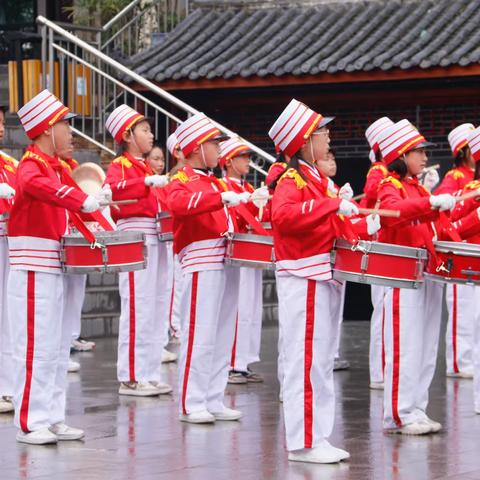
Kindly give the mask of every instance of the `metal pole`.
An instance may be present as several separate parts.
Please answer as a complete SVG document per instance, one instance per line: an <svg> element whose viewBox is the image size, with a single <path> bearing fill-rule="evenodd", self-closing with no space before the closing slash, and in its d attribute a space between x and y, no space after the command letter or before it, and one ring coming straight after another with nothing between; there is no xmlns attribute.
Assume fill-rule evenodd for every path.
<svg viewBox="0 0 480 480"><path fill-rule="evenodd" d="M49 75L48 84L49 84L47 88L51 91L50 92L54 93L54 62L53 41L53 30L50 29L49 34Z"/></svg>
<svg viewBox="0 0 480 480"><path fill-rule="evenodd" d="M42 71L42 90L47 88L47 75L46 71L47 65L47 27L44 25L42 25L41 30L41 36L42 40L41 49Z"/></svg>

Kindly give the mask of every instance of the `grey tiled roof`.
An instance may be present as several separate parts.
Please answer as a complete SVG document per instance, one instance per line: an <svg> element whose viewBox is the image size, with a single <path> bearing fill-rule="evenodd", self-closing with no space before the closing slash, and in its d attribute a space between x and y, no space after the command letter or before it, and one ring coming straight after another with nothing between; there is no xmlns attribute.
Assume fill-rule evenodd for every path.
<svg viewBox="0 0 480 480"><path fill-rule="evenodd" d="M405 70L418 67L425 69L432 67L465 66L480 63L480 0L374 0L357 2L326 4L311 8L214 9L199 8L190 15L160 44L132 58L130 65L138 73L153 81L210 79L259 76L312 75L324 73L383 71L398 68Z"/></svg>

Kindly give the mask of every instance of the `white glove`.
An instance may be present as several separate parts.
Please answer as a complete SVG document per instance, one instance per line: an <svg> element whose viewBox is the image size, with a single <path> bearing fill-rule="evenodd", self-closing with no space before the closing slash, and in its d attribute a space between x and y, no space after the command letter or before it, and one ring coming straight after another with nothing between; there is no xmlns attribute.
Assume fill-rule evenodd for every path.
<svg viewBox="0 0 480 480"><path fill-rule="evenodd" d="M372 235L379 231L381 227L380 218L380 216L375 214L371 214L366 217L367 229L368 235Z"/></svg>
<svg viewBox="0 0 480 480"><path fill-rule="evenodd" d="M156 174L149 176L145 177L145 185L151 187L163 187L167 185L168 183L168 177L165 175L161 175Z"/></svg>
<svg viewBox="0 0 480 480"><path fill-rule="evenodd" d="M433 208L439 208L440 211L452 210L455 207L456 203L455 197L449 194L441 194L435 195L430 196L430 203Z"/></svg>
<svg viewBox="0 0 480 480"><path fill-rule="evenodd" d="M240 202L243 203L247 203L249 202L251 198L251 194L248 192L243 192L239 194L238 194L240 198Z"/></svg>
<svg viewBox="0 0 480 480"><path fill-rule="evenodd" d="M353 203L347 200L343 199L342 199L338 208L337 213L348 217L359 214L359 210L357 206Z"/></svg>
<svg viewBox="0 0 480 480"><path fill-rule="evenodd" d="M339 197L346 200L350 200L353 198L354 194L353 190L348 182L347 182L340 188L339 193Z"/></svg>
<svg viewBox="0 0 480 480"><path fill-rule="evenodd" d="M0 183L0 198L9 199L11 198L15 195L15 191L11 186L6 183Z"/></svg>
<svg viewBox="0 0 480 480"><path fill-rule="evenodd" d="M98 201L94 196L88 195L81 207L81 211L85 213L90 213L96 211L100 209L100 205Z"/></svg>
<svg viewBox="0 0 480 480"><path fill-rule="evenodd" d="M230 206L235 206L239 205L242 201L242 199L240 195L236 193L231 191L226 191L228 192L222 192L221 195L222 201L225 205Z"/></svg>
<svg viewBox="0 0 480 480"><path fill-rule="evenodd" d="M435 186L439 183L440 179L439 175L436 169L431 169L429 170L428 170L423 179L423 185L430 191L432 191Z"/></svg>
<svg viewBox="0 0 480 480"><path fill-rule="evenodd" d="M96 200L101 204L107 204L111 202L112 202L112 192L109 184L105 184L102 188L95 196Z"/></svg>
<svg viewBox="0 0 480 480"><path fill-rule="evenodd" d="M257 208L264 208L267 204L269 200L269 192L267 187L266 186L262 186L262 187L256 189L251 195L251 199L254 204Z"/></svg>

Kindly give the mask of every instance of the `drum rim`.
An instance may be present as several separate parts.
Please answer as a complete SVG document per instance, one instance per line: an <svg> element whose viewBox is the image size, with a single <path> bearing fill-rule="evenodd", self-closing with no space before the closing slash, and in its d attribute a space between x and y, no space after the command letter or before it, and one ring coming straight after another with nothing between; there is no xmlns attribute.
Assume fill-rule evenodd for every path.
<svg viewBox="0 0 480 480"><path fill-rule="evenodd" d="M249 268L268 269L275 270L275 263L271 261L269 262L264 262L253 260L248 260L238 259L230 257L225 257L224 262L227 265L243 266ZM259 265L256 267L252 266L254 265Z"/></svg>
<svg viewBox="0 0 480 480"><path fill-rule="evenodd" d="M173 218L171 212L165 211L163 212L159 212L156 217L157 220Z"/></svg>
<svg viewBox="0 0 480 480"><path fill-rule="evenodd" d="M146 258L140 262L120 264L84 265L79 265L71 266L73 265L62 264L62 270L66 273L72 274L101 273L115 273L142 270L146 268ZM135 267L131 268L125 269L125 267Z"/></svg>
<svg viewBox="0 0 480 480"><path fill-rule="evenodd" d="M440 253L449 253L454 255L470 257L480 257L480 245L476 244L459 242L443 241L435 241L434 244L436 251Z"/></svg>
<svg viewBox="0 0 480 480"><path fill-rule="evenodd" d="M145 242L145 233L140 231L129 231L115 230L113 231L104 231L92 232L100 243L105 240L106 242L105 246L114 245L118 245ZM81 233L72 233L63 236L61 240L62 246L86 246L90 247L90 244Z"/></svg>
<svg viewBox="0 0 480 480"><path fill-rule="evenodd" d="M426 249L418 247L412 247L401 245L365 240L359 240L358 244L361 246L368 246L369 248L367 254L371 253L383 255L387 255L410 258L417 260L428 260L428 253ZM343 239L335 239L334 249L338 248L351 250L352 244ZM395 252L389 251L392 247ZM362 253L361 250L356 250L358 251Z"/></svg>
<svg viewBox="0 0 480 480"><path fill-rule="evenodd" d="M480 285L480 277L478 280L474 280L462 278L455 277L455 278L451 277L447 277L432 273L424 272L425 277L430 280L439 283L456 284L460 284L465 285L463 284L474 285Z"/></svg>
<svg viewBox="0 0 480 480"><path fill-rule="evenodd" d="M376 275L355 273L332 269L333 278L346 281L352 281L355 283L361 283L363 284L388 286L396 288L403 288L416 289L424 283L424 279L417 280L403 279L392 279L389 277L387 277ZM360 279L358 278L365 279L363 278L370 279L375 278L379 279L384 280L384 282L378 283L369 282L365 281L356 281L352 279ZM342 278L342 276L349 277L347 278Z"/></svg>
<svg viewBox="0 0 480 480"><path fill-rule="evenodd" d="M261 235L255 234L245 233L233 232L228 240L231 242L238 241L244 243L251 243L251 242L263 244L268 245L273 247L273 237L268 235Z"/></svg>

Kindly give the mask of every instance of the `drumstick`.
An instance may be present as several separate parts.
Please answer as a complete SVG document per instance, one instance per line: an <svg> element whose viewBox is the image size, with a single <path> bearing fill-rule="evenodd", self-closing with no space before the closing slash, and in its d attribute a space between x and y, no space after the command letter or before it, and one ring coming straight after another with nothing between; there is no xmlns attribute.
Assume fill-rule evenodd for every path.
<svg viewBox="0 0 480 480"><path fill-rule="evenodd" d="M262 220L264 207L263 204L259 207L259 211L258 218L261 223ZM261 183L261 187L264 187L265 184L263 180Z"/></svg>
<svg viewBox="0 0 480 480"><path fill-rule="evenodd" d="M138 200L136 199L129 199L127 200L123 200L107 202L100 202L100 206L103 207L108 206L127 205L137 203Z"/></svg>
<svg viewBox="0 0 480 480"><path fill-rule="evenodd" d="M357 195L353 197L352 196L352 200L356 201L361 200L365 197L366 194L364 193Z"/></svg>
<svg viewBox="0 0 480 480"><path fill-rule="evenodd" d="M387 217L400 217L400 211L396 210L392 210L371 208L359 208L359 213L366 215L370 214L375 215L377 215Z"/></svg>

